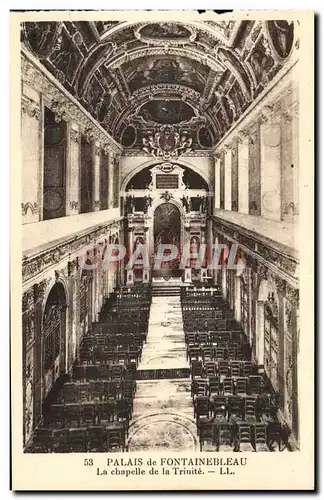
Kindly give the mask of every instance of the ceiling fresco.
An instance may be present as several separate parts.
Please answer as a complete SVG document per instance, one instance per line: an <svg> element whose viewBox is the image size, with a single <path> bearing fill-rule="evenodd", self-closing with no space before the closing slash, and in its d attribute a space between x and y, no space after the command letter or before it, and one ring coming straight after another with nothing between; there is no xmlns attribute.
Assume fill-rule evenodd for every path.
<svg viewBox="0 0 324 500"><path fill-rule="evenodd" d="M239 21L193 20L185 23L180 21L156 22L107 21L51 22L29 22L22 25L22 45L34 54L41 62L80 102L118 142L129 148L140 147L145 136L159 125L175 125L179 134L184 129L192 136L192 149L205 149L215 145L268 84L289 58L293 50L299 48L296 33L297 24L283 20L263 21Z"/></svg>

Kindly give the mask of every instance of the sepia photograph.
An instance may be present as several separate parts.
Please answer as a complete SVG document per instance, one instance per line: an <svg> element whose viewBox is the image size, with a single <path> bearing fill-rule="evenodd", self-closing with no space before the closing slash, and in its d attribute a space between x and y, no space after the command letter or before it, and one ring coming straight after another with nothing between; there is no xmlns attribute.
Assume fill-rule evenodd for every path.
<svg viewBox="0 0 324 500"><path fill-rule="evenodd" d="M17 231L14 314L19 322L12 336L17 404L13 423L14 445L20 464L59 456L61 460L78 460L78 475L92 471L93 477L134 476L158 475L161 482L180 477L184 490L189 476L196 476L196 488L202 488L200 474L212 480L208 466L220 477L243 474L250 464L267 460L267 484L271 483L271 466L306 456L303 411L308 385L308 419L313 420L313 323L302 324L301 294L309 291L309 284L301 285L303 232L302 213L312 228L311 185L304 191L303 169L313 170L311 155L303 162L302 140L313 141L312 87L307 97L302 58L308 49L311 81L313 15L295 11L203 16L193 13L123 12L37 12L11 13L13 44L18 64L15 68L15 108L18 138L14 144L16 162L11 164L18 186L12 201L20 210L13 224ZM304 338L309 339L309 353L300 349ZM310 423L307 453L314 440ZM288 487L295 489L291 473ZM312 281L312 267L305 274ZM150 465L160 471L147 473ZM309 478L314 473L309 461Z"/></svg>

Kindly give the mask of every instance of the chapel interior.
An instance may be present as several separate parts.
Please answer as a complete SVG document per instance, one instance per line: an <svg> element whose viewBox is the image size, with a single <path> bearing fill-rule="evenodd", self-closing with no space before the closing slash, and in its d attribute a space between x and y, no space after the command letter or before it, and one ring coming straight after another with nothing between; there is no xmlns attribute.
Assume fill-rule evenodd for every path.
<svg viewBox="0 0 324 500"><path fill-rule="evenodd" d="M26 22L21 24L21 129L22 317L23 449L29 453L177 451L293 452L299 449L299 250L298 245L299 195L299 52L298 23L285 21L224 20L159 21L112 21ZM166 252L160 266L155 266L160 244L176 247L179 253ZM213 267L212 245L221 248L218 265ZM121 247L127 250L119 260Z"/></svg>

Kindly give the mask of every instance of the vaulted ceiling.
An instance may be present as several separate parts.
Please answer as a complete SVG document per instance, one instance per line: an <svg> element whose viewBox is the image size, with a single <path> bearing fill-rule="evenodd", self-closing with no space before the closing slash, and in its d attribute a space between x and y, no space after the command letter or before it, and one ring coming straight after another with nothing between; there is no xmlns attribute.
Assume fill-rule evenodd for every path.
<svg viewBox="0 0 324 500"><path fill-rule="evenodd" d="M31 22L23 24L22 41L58 80L64 85L116 140L126 147L134 147L141 144L141 136L161 124L172 124L195 133L195 147L202 149L215 145L230 127L268 84L288 58L296 41L294 35L294 24L286 21L205 21L179 22L73 22Z"/></svg>

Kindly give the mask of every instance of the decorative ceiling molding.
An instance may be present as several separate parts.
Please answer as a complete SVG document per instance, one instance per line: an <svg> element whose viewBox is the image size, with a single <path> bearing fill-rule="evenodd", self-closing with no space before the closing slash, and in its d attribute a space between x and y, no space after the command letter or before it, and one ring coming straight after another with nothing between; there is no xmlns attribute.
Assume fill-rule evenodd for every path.
<svg viewBox="0 0 324 500"><path fill-rule="evenodd" d="M91 131L92 137L104 144L109 144L110 149L116 152L121 152L122 148L99 124L79 103L76 99L67 92L56 79L43 68L38 61L31 60L30 53L25 53L22 48L21 63L21 72L22 80L27 84L39 90L47 99L51 108L56 115L58 121L70 118L78 122L82 127L84 131Z"/></svg>
<svg viewBox="0 0 324 500"><path fill-rule="evenodd" d="M166 101L174 96L179 100L186 102L195 110L196 115L207 121L215 145L240 119L262 92L269 88L279 71L289 63L298 49L298 39L295 28L297 24L281 20L258 22L252 20L196 19L176 20L177 16L164 22L155 20L153 15L138 21L121 21L116 20L45 23L33 22L24 24L22 31L22 46L38 60L38 68L42 66L56 78L51 81L61 95L63 90L77 97L78 106L87 110L84 114L96 123L100 131L104 130L118 140L125 129L140 112L141 106L151 99ZM56 113L58 118L74 112L72 106L62 105L62 98L51 95L50 101L56 102ZM177 124L186 120L177 120Z"/></svg>
<svg viewBox="0 0 324 500"><path fill-rule="evenodd" d="M149 56L178 56L187 58L196 61L209 67L215 71L220 71L223 69L223 65L217 61L217 58L191 47L183 47L161 46L154 47L150 46L144 46L122 54L112 59L110 63L105 63L105 68L114 70L126 62L137 60L137 59Z"/></svg>

